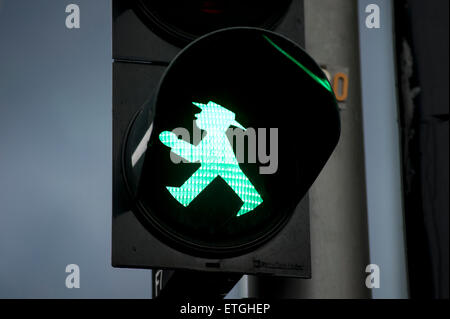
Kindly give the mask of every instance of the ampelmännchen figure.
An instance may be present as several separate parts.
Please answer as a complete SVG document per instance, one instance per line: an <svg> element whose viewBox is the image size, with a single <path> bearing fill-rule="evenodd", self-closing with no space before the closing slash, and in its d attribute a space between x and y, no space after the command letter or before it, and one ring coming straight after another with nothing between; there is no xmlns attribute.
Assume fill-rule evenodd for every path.
<svg viewBox="0 0 450 319"><path fill-rule="evenodd" d="M201 112L195 115L196 119L196 124L200 129L204 130L208 133L197 146L191 144L179 139L173 132L165 131L160 134L159 138L162 143L171 148L172 152L185 159L190 162L200 162L201 166L181 187L166 187L176 200L186 207L216 178L220 176L235 192L240 197L243 202L242 208L238 211L237 216L241 216L253 210L260 205L263 201L261 197L247 177L240 168L230 143L227 137L226 132L230 126L234 126L246 130L244 127L235 120L235 114L227 109L213 102L209 102L208 104L192 103L200 108Z"/></svg>

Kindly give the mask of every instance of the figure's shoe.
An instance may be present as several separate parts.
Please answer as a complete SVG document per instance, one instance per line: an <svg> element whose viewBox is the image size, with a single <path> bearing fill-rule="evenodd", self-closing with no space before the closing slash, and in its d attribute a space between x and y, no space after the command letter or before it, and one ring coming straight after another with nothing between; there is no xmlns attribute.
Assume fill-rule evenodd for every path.
<svg viewBox="0 0 450 319"><path fill-rule="evenodd" d="M244 206L246 205L243 205L237 214L237 218L238 217L242 216L246 214L250 211L252 210L248 209L249 208Z"/></svg>
<svg viewBox="0 0 450 319"><path fill-rule="evenodd" d="M182 188L178 187L166 187L168 190L177 201L185 207L187 207L190 203L192 200L189 195L190 194L186 194L186 193Z"/></svg>
<svg viewBox="0 0 450 319"><path fill-rule="evenodd" d="M239 211L238 210L237 217L238 217L242 216L252 211L262 203L262 199L258 196L258 199L255 201L248 202L244 202L244 203Z"/></svg>

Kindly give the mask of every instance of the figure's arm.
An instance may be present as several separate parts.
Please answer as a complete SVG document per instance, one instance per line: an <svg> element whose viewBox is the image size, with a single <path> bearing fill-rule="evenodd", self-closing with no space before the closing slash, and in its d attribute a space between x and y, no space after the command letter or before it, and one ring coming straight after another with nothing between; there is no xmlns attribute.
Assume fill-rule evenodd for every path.
<svg viewBox="0 0 450 319"><path fill-rule="evenodd" d="M177 155L191 162L195 162L199 160L196 155L196 146L193 145L178 138L173 132L165 131L160 134L159 137L160 141L165 145L171 148L171 151Z"/></svg>

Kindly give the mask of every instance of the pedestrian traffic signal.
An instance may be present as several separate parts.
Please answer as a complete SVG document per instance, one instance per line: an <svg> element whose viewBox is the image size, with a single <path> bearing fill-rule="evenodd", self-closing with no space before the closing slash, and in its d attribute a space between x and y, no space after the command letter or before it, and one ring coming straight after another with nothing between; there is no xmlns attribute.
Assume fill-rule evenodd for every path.
<svg viewBox="0 0 450 319"><path fill-rule="evenodd" d="M192 0L188 1L182 0L173 0L169 2L164 0L136 0L135 10L147 26L156 32L162 37L177 45L183 46L194 40L198 37L213 31L234 26L248 26L272 29L279 24L291 4L291 0L248 0L244 1L236 0Z"/></svg>
<svg viewBox="0 0 450 319"><path fill-rule="evenodd" d="M193 41L178 54L165 71L156 90L140 109L129 125L122 142L121 171L131 203L130 208L137 221L120 222L121 214L116 215L113 226L122 225L117 250L113 257L117 266L153 267L251 273L267 273L306 277L310 276L309 225L307 210L295 210L330 156L339 139L340 123L336 100L330 84L318 65L296 44L283 36L258 28L238 27L216 31ZM125 231L136 227L140 231L132 233ZM140 254L132 253L138 244ZM127 254L125 245L130 244Z"/></svg>

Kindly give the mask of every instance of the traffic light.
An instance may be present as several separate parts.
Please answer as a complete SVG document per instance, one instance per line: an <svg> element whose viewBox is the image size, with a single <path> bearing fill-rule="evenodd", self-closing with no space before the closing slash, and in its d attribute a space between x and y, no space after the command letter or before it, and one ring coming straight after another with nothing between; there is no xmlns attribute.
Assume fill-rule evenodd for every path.
<svg viewBox="0 0 450 319"><path fill-rule="evenodd" d="M340 132L340 119L333 90L320 68L297 43L279 34L259 27L272 27L290 24L281 18L291 16L290 23L297 23L302 12L291 11L302 6L299 1L279 1L274 10L267 9L271 1L262 1L261 9L270 15L256 14L245 24L246 11L254 9L245 6L239 11L237 2L211 1L193 2L192 8L174 7L173 19L179 14L183 19L171 24L173 28L155 31L154 37L165 36L167 47L182 47L167 67L160 61L154 62L149 44L136 43L134 47L143 49L131 53L132 48L123 48L120 39L125 35L115 29L115 41L113 135L113 231L112 264L118 267L177 269L230 273L263 274L309 278L311 276L308 203L305 196L337 144ZM162 7L145 6L143 1L138 1L132 12L122 13L129 23L132 15L148 28L156 16L169 14ZM186 17L181 12L198 12L195 3L205 3L204 10ZM216 14L222 18L202 20L204 14ZM231 27L237 23L251 25L247 27ZM123 2L116 1L115 13ZM171 57L171 48L166 55Z"/></svg>
<svg viewBox="0 0 450 319"><path fill-rule="evenodd" d="M224 28L238 26L257 27L275 31L288 37L298 43L303 45L304 37L303 0L188 0L174 0L170 1L162 0L113 0L113 56L116 61L150 62L154 65L165 64L171 61L182 48L200 36Z"/></svg>

